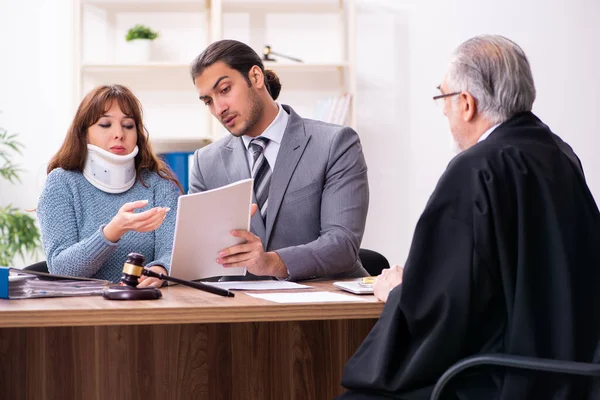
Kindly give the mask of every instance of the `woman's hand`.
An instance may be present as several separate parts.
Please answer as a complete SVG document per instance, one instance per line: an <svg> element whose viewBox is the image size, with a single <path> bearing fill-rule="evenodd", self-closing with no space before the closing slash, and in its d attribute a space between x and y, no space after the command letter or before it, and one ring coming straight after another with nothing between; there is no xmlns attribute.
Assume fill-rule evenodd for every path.
<svg viewBox="0 0 600 400"><path fill-rule="evenodd" d="M384 269L381 274L377 277L373 286L374 294L380 301L386 302L389 294L391 290L402 283L403 273L403 268L397 265L393 265L390 269Z"/></svg>
<svg viewBox="0 0 600 400"><path fill-rule="evenodd" d="M137 288L152 287L156 287L157 288L161 287L164 281L157 278L149 277L143 274L139 279L139 283ZM162 274L166 275L168 274L165 268L159 265L157 265L146 268L158 274L162 273Z"/></svg>
<svg viewBox="0 0 600 400"><path fill-rule="evenodd" d="M117 242L127 231L148 232L157 229L162 223L169 208L163 207L156 207L136 214L133 210L147 206L148 200L137 201L126 203L120 208L118 212L108 224L103 228L103 232L106 239L112 242Z"/></svg>

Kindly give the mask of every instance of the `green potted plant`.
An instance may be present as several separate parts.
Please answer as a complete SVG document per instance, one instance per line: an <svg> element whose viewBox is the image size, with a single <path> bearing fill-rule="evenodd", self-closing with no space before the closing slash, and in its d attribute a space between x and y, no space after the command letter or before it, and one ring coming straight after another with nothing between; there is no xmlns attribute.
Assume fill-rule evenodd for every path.
<svg viewBox="0 0 600 400"><path fill-rule="evenodd" d="M149 27L141 24L137 24L129 29L125 37L128 44L128 53L129 59L133 62L148 62L150 59L151 45L152 41L158 37L159 33L153 30Z"/></svg>
<svg viewBox="0 0 600 400"><path fill-rule="evenodd" d="M40 245L40 234L34 217L19 210L10 204L5 206L0 203L0 265L10 266L17 254L22 258L27 254L34 254ZM4 129L0 127L0 177L12 183L20 182L19 174L21 171L11 160L11 155L20 154L23 147L21 143L16 140L16 134L10 134Z"/></svg>

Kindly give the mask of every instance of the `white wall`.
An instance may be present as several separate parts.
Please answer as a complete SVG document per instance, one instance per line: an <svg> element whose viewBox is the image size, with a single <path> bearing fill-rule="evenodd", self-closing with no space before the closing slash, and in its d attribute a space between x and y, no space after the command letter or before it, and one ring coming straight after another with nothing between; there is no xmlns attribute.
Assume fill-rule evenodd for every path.
<svg viewBox="0 0 600 400"><path fill-rule="evenodd" d="M0 205L11 203L23 209L35 208L46 175L44 169L49 158L61 143L73 114L73 94L71 36L71 1L36 0L31 2L24 2L12 0L0 0L0 125L10 132L19 134L19 139L25 146L23 156L15 159L25 171L21 185L11 185L0 178Z"/></svg>
<svg viewBox="0 0 600 400"><path fill-rule="evenodd" d="M361 78L377 82L382 79L392 82L391 87L366 103L362 100L359 123L369 162L373 198L364 246L379 249L394 262L401 263L405 261L414 227L436 182L452 156L450 136L446 121L431 99L443 76L447 61L454 48L463 41L477 34L490 33L502 34L519 43L529 57L537 89L537 99L533 111L559 135L573 146L583 163L588 183L597 201L600 197L600 158L597 154L600 147L600 75L600 56L597 40L600 36L600 3L596 0L508 0L498 1L454 0L373 1L363 0L361 4L379 10L396 10L382 15L379 29L384 30L390 19L394 20L395 29L382 32L381 39L387 49L393 43L400 54L390 55L374 52L369 72L361 71ZM398 64L397 75L391 79L383 61ZM395 91L398 97L391 108L386 105ZM370 45L381 45L369 37ZM396 178L384 181L387 176ZM369 46L359 41L361 47ZM383 128L385 133L377 132Z"/></svg>
<svg viewBox="0 0 600 400"><path fill-rule="evenodd" d="M538 91L534 111L557 133L570 142L582 160L590 186L596 197L600 196L600 158L594 155L600 141L596 136L599 129L600 57L593 39L600 37L600 2L593 0L505 0L501 2L465 0L357 0L358 129L363 142L368 163L372 197L367 229L363 246L379 250L393 262L403 263L407 254L415 223L438 178L452 156L446 120L430 99L442 77L448 57L459 43L476 34L485 33L502 33L521 45L530 58ZM12 203L23 208L35 207L45 176L45 164L61 143L73 113L72 9L70 0L0 0L0 125L19 134L27 149L20 161L27 171L19 187L0 181L0 204Z"/></svg>

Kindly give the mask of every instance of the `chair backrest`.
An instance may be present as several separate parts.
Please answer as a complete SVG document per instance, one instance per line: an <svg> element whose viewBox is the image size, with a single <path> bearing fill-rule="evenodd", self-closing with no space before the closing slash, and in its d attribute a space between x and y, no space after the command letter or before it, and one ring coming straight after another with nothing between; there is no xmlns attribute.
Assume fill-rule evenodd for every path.
<svg viewBox="0 0 600 400"><path fill-rule="evenodd" d="M361 248L359 251L359 257L363 266L371 276L375 276L380 275L382 270L390 267L388 260L381 254L375 251Z"/></svg>
<svg viewBox="0 0 600 400"><path fill-rule="evenodd" d="M36 272L40 272L49 273L48 267L46 261L42 261L35 263L23 268L23 270L27 270Z"/></svg>

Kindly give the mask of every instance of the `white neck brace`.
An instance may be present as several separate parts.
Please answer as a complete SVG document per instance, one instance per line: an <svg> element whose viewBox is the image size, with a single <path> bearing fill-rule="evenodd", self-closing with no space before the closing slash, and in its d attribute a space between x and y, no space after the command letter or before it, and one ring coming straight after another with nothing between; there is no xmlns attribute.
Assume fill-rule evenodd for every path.
<svg viewBox="0 0 600 400"><path fill-rule="evenodd" d="M136 181L135 157L138 153L138 149L137 145L130 154L122 156L111 153L94 145L87 144L88 151L83 172L84 177L95 187L107 193L123 193L132 187Z"/></svg>

